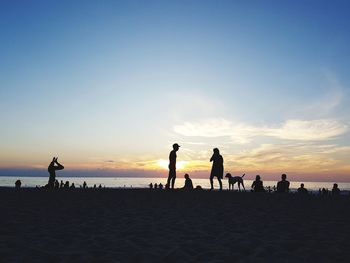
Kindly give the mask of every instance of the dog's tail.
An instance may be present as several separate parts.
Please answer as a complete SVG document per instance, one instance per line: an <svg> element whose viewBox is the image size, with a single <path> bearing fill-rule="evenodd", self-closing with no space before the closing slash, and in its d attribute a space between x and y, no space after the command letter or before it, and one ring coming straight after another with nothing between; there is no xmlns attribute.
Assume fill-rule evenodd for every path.
<svg viewBox="0 0 350 263"><path fill-rule="evenodd" d="M245 176L245 172L241 177L243 178Z"/></svg>

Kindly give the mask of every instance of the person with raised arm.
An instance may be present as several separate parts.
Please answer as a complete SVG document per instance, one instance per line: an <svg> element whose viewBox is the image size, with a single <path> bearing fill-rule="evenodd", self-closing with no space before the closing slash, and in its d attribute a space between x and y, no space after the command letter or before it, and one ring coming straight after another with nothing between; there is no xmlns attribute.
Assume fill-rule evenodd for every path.
<svg viewBox="0 0 350 263"><path fill-rule="evenodd" d="M58 162L58 157L53 157L53 159L48 167L49 176L48 187L48 188L53 189L55 184L56 176L56 170L63 170L64 168L64 166L59 163Z"/></svg>

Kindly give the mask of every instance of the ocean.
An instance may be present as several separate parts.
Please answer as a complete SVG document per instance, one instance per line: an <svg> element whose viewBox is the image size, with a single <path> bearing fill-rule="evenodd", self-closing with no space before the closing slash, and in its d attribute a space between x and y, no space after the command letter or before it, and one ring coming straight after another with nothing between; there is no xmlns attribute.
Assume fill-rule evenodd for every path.
<svg viewBox="0 0 350 263"><path fill-rule="evenodd" d="M161 183L165 186L167 178L140 178L118 177L63 177L57 176L56 179L63 182L68 181L75 184L78 189L86 180L88 187L93 187L95 183L97 186L102 185L102 187L111 188L148 188L150 183L157 184ZM15 181L20 178L23 187L29 187L44 186L48 181L48 177L18 177L0 176L0 186L10 187L14 187ZM294 191L299 187L301 183L305 183L305 188L312 191L317 191L321 188L332 189L333 183L329 182L303 182L291 181L291 190ZM210 184L209 179L197 179L192 179L195 188L198 185L205 189L210 189ZM338 183L338 187L343 191L350 191L350 183ZM176 178L175 188L181 188L184 184L184 178ZM264 181L264 186L266 187L270 186L271 188L277 184L277 181ZM247 191L251 189L252 180L243 180ZM228 189L228 182L225 178L223 181L223 189ZM214 180L214 188L219 188L217 180ZM237 183L234 188L237 189Z"/></svg>

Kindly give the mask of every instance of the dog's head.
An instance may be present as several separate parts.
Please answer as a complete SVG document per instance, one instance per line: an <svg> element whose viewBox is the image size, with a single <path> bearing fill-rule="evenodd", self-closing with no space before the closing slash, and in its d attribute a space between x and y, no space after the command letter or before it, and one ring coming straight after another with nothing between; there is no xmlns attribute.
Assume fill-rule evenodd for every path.
<svg viewBox="0 0 350 263"><path fill-rule="evenodd" d="M227 178L231 178L233 176L229 173L228 173L224 176Z"/></svg>

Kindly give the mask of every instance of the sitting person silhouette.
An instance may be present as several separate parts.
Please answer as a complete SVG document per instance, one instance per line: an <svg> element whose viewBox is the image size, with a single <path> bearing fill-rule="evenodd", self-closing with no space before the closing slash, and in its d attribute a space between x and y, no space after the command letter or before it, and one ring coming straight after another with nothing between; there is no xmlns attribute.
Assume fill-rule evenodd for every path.
<svg viewBox="0 0 350 263"><path fill-rule="evenodd" d="M302 182L300 186L297 190L297 192L300 194L308 194L308 190L305 188L303 183Z"/></svg>
<svg viewBox="0 0 350 263"><path fill-rule="evenodd" d="M251 187L253 192L265 192L265 190L263 186L263 181L261 181L261 179L260 175L256 175L256 179L255 180L252 184Z"/></svg>
<svg viewBox="0 0 350 263"><path fill-rule="evenodd" d="M58 157L53 157L53 159L48 167L49 177L48 188L53 189L54 187L55 182L56 178L56 170L63 170L64 168L64 166L59 163L58 162Z"/></svg>
<svg viewBox="0 0 350 263"><path fill-rule="evenodd" d="M281 177L282 180L277 183L277 193L288 193L289 191L290 182L286 180L287 175L286 174L282 174Z"/></svg>
<svg viewBox="0 0 350 263"><path fill-rule="evenodd" d="M22 185L21 180L17 179L19 180L16 180L15 184L15 188L18 189L22 188L21 187L21 183Z"/></svg>
<svg viewBox="0 0 350 263"><path fill-rule="evenodd" d="M193 185L192 181L189 176L190 175L186 174L184 176L185 180L185 184L183 188L181 189L188 190L193 190Z"/></svg>
<svg viewBox="0 0 350 263"><path fill-rule="evenodd" d="M338 188L338 184L334 183L332 190L332 196L339 196L340 194L340 189Z"/></svg>
<svg viewBox="0 0 350 263"><path fill-rule="evenodd" d="M54 184L54 188L57 189L59 189L59 185L60 185L57 179L56 179Z"/></svg>
<svg viewBox="0 0 350 263"><path fill-rule="evenodd" d="M83 189L86 189L87 188L87 184L85 180L83 183Z"/></svg>
<svg viewBox="0 0 350 263"><path fill-rule="evenodd" d="M158 187L161 191L163 188L163 184L161 183L160 182Z"/></svg>

